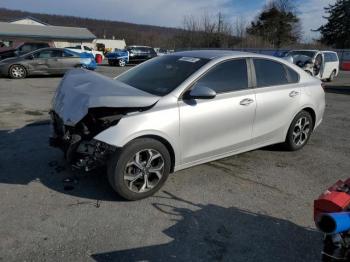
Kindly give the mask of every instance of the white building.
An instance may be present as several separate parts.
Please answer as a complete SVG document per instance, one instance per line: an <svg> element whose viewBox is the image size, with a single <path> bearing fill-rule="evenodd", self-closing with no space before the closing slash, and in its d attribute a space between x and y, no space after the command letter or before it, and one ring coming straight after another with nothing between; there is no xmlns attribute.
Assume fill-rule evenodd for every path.
<svg viewBox="0 0 350 262"><path fill-rule="evenodd" d="M62 48L64 47L78 45L82 44L94 48L93 41L97 37L85 28L74 27L52 26L30 17L26 17L9 22L0 22L0 42L11 48L22 42L45 42L49 43L53 46Z"/></svg>

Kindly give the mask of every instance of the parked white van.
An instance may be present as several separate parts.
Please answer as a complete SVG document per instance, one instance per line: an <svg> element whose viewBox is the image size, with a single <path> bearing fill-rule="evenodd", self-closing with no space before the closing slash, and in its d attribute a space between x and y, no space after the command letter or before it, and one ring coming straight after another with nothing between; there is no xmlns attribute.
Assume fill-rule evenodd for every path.
<svg viewBox="0 0 350 262"><path fill-rule="evenodd" d="M338 75L339 71L339 59L337 53L332 51L307 50L292 50L286 54L285 59L297 65L311 75L325 81L331 81Z"/></svg>

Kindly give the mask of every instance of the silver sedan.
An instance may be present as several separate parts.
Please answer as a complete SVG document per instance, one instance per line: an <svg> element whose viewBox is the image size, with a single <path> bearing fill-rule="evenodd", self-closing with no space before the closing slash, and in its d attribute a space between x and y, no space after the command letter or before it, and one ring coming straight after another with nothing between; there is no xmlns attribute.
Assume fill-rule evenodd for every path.
<svg viewBox="0 0 350 262"><path fill-rule="evenodd" d="M287 61L273 57L241 52L225 51L204 50L179 52L152 59L126 72L113 80L98 74L79 69L67 73L56 92L51 112L54 130L50 144L64 150L66 158L73 166L88 171L107 164L109 183L124 199L135 200L148 197L161 188L170 173L199 164L274 144L282 143L287 150L298 150L305 146L313 132L322 120L325 107L325 95L320 81Z"/></svg>

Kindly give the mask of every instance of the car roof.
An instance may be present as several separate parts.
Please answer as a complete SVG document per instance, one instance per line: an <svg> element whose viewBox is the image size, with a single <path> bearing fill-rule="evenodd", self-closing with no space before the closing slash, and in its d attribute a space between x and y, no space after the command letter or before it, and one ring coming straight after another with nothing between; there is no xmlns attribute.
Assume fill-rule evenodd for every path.
<svg viewBox="0 0 350 262"><path fill-rule="evenodd" d="M63 51L66 49L62 48L46 47L47 48L42 48L34 50L23 55L23 56L27 56L26 55L34 53L39 51L50 50L59 50Z"/></svg>
<svg viewBox="0 0 350 262"><path fill-rule="evenodd" d="M291 52L302 52L300 51L304 52L306 51L313 52L320 52L320 50L316 50L304 49L296 49L288 51Z"/></svg>
<svg viewBox="0 0 350 262"><path fill-rule="evenodd" d="M193 57L207 59L211 59L223 57L243 56L248 56L246 55L257 57L261 57L261 55L247 52L236 51L226 50L194 50L190 51L181 51L169 54L172 55L178 56Z"/></svg>
<svg viewBox="0 0 350 262"><path fill-rule="evenodd" d="M326 51L321 51L327 53L332 53L337 54L337 52L336 51L332 51L324 50Z"/></svg>

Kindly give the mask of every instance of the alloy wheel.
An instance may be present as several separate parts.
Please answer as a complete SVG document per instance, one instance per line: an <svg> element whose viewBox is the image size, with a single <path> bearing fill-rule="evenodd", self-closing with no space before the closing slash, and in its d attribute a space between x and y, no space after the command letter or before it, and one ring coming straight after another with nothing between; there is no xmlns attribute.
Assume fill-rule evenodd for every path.
<svg viewBox="0 0 350 262"><path fill-rule="evenodd" d="M309 136L309 134L311 130L311 124L308 118L306 117L302 117L300 118L299 118L294 127L293 132L293 141L295 145L300 146L304 144L307 140Z"/></svg>
<svg viewBox="0 0 350 262"><path fill-rule="evenodd" d="M126 64L127 63L123 60L119 60L119 66L124 67Z"/></svg>
<svg viewBox="0 0 350 262"><path fill-rule="evenodd" d="M127 162L124 173L124 181L130 190L137 193L142 193L147 192L154 188L160 181L164 173L164 159L162 155L156 150L152 149L145 149L138 152Z"/></svg>
<svg viewBox="0 0 350 262"><path fill-rule="evenodd" d="M21 66L16 65L12 67L11 70L11 76L14 78L22 78L24 77L26 72L25 73L25 69Z"/></svg>

